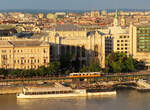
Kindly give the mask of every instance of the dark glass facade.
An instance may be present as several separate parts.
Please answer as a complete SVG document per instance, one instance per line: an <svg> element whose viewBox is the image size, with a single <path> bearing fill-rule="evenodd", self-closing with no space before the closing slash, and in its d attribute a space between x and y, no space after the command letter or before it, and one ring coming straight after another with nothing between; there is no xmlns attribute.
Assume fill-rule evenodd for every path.
<svg viewBox="0 0 150 110"><path fill-rule="evenodd" d="M141 27L137 27L137 52L150 52L150 26L139 26Z"/></svg>

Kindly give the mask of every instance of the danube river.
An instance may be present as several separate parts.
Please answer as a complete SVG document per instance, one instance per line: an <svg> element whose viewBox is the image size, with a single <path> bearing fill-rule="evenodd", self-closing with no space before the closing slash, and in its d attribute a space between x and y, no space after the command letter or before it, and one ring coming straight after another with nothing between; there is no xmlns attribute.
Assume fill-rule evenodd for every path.
<svg viewBox="0 0 150 110"><path fill-rule="evenodd" d="M0 110L150 110L150 92L144 93L140 93L134 90L120 90L122 91L117 91L117 96L109 97L87 97L63 98L59 98L41 99L16 99L15 95L0 95Z"/></svg>

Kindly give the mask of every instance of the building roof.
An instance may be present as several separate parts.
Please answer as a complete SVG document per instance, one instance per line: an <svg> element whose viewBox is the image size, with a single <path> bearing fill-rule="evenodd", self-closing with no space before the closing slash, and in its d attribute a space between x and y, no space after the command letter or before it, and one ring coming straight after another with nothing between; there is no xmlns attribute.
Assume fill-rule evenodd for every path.
<svg viewBox="0 0 150 110"><path fill-rule="evenodd" d="M30 47L43 46L49 46L49 43L36 40L35 41L33 40L28 40L30 41L26 40L18 40L14 41L0 41L0 47L6 47L10 46L19 47Z"/></svg>
<svg viewBox="0 0 150 110"><path fill-rule="evenodd" d="M14 45L15 47L19 47L32 46L30 47L35 46L39 46L44 42L38 41L28 41L24 40L22 41L11 41L12 45Z"/></svg>
<svg viewBox="0 0 150 110"><path fill-rule="evenodd" d="M98 34L102 36L102 35L106 35L102 32L100 31L89 31L88 33L87 31L87 36L92 35Z"/></svg>
<svg viewBox="0 0 150 110"><path fill-rule="evenodd" d="M55 27L51 28L51 30L60 31L83 31L84 29L80 27L76 26L78 25L68 24L65 24L61 25L56 25Z"/></svg>

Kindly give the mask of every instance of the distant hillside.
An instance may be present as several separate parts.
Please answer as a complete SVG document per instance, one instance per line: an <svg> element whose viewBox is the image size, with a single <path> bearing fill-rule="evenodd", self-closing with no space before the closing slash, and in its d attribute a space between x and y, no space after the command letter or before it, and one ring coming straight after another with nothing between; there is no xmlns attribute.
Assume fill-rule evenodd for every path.
<svg viewBox="0 0 150 110"><path fill-rule="evenodd" d="M91 10L78 10L64 9L0 9L0 12L16 12L31 13L48 13L63 12L71 12L80 13L89 11L93 11ZM120 11L150 11L150 9L118 9ZM113 12L117 9L105 9L107 12ZM102 9L98 10L100 11L104 9Z"/></svg>

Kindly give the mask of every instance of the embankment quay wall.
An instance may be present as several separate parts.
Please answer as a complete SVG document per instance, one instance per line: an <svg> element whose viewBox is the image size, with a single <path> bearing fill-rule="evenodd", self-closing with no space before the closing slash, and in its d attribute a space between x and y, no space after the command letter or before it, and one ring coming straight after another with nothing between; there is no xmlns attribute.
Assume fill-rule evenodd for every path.
<svg viewBox="0 0 150 110"><path fill-rule="evenodd" d="M22 91L22 87L0 87L0 95L9 94L13 94L20 93Z"/></svg>
<svg viewBox="0 0 150 110"><path fill-rule="evenodd" d="M125 73L123 74L119 74L115 75L117 74L111 75L106 75L99 77L79 77L75 78L63 77L49 77L45 78L47 77L39 78L26 78L10 79L0 79L0 83L28 83L32 82L32 83L36 82L35 83L40 82L55 81L53 82L60 81L71 81L78 80L82 79L82 80L84 79L88 81L94 80L96 81L100 80L105 81L114 81L114 80L118 81L125 80L123 81L127 80L131 80L146 79L150 79L150 73L142 74L129 74Z"/></svg>

